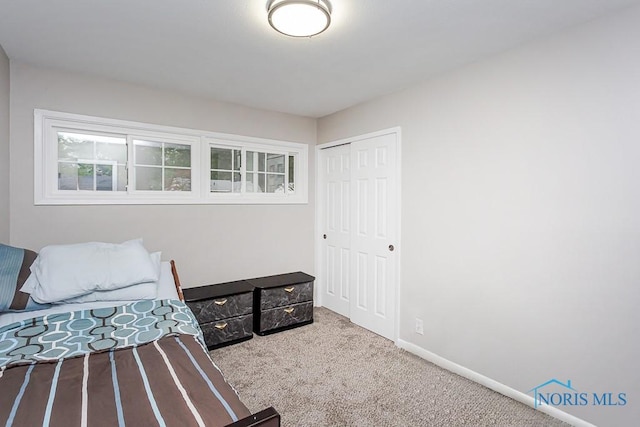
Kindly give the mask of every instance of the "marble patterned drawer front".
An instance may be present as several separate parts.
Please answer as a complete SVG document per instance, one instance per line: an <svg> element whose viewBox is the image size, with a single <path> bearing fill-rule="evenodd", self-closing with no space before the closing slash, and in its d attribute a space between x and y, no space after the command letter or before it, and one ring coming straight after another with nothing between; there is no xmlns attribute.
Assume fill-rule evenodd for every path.
<svg viewBox="0 0 640 427"><path fill-rule="evenodd" d="M209 348L240 339L244 338L251 337L253 333L253 316L250 314L243 316L212 322L201 324L200 326L203 332L205 341Z"/></svg>
<svg viewBox="0 0 640 427"><path fill-rule="evenodd" d="M290 305L313 300L313 282L308 282L279 287L263 289L259 292L261 292L260 308L262 311L278 307L288 306Z"/></svg>
<svg viewBox="0 0 640 427"><path fill-rule="evenodd" d="M253 297L253 293L245 293L206 300L187 302L187 304L194 313L200 324L250 314L252 313Z"/></svg>
<svg viewBox="0 0 640 427"><path fill-rule="evenodd" d="M263 311L260 314L260 330L262 332L311 321L313 318L313 302L307 302L284 307L280 307Z"/></svg>

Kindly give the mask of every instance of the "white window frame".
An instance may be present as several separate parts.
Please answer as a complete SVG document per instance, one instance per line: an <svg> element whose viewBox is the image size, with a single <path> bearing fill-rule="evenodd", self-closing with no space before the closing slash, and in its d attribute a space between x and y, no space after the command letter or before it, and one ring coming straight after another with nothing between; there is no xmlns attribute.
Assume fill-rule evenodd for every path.
<svg viewBox="0 0 640 427"><path fill-rule="evenodd" d="M111 204L308 204L308 181L309 169L307 144L259 138L120 120L45 110L34 109L34 205L88 205ZM127 191L104 191L58 190L58 129L76 132L87 132L127 138L127 170L128 182ZM241 193L210 193L210 149L211 145L241 149L245 159L246 150L295 155L295 192L273 193L247 193L244 179ZM144 139L175 144L186 144L191 146L191 191L144 191L135 189L133 139ZM288 156L285 163L288 172Z"/></svg>

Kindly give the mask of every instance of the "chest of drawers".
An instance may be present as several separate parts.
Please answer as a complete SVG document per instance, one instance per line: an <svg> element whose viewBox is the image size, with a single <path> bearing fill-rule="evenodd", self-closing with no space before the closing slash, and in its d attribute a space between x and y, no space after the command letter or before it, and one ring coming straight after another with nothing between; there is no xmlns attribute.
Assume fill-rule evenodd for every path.
<svg viewBox="0 0 640 427"><path fill-rule="evenodd" d="M246 281L239 281L184 289L183 292L186 303L195 315L203 332L205 341L209 349L217 348L252 338L253 318L252 314L253 306L253 286Z"/></svg>
<svg viewBox="0 0 640 427"><path fill-rule="evenodd" d="M254 332L259 335L264 335L312 323L313 319L313 287L314 277L302 272L291 273L246 280L254 287Z"/></svg>

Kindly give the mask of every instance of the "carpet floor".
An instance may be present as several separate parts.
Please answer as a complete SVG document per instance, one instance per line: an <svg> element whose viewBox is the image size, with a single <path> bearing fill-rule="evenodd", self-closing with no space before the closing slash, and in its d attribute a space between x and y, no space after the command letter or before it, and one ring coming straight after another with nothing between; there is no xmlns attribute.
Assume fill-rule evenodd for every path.
<svg viewBox="0 0 640 427"><path fill-rule="evenodd" d="M272 405L281 413L283 427L362 426L564 426L568 425L487 388L443 369L395 346L392 342L354 324L344 317L323 308L315 308L313 324L263 337L257 336L248 341L212 351L211 356L230 382L237 390L242 400L253 413Z"/></svg>

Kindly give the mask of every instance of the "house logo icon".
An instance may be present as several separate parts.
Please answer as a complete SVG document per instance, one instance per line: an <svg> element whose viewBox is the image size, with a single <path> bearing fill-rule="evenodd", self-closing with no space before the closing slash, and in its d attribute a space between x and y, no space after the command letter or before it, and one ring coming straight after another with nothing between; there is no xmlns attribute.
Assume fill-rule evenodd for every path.
<svg viewBox="0 0 640 427"><path fill-rule="evenodd" d="M548 399L543 398L542 393L542 389L548 386L555 384L569 391L574 392L578 391L571 386L571 380L567 380L565 384L554 378L529 390L528 393L534 392L534 408L538 407L540 403L550 403Z"/></svg>

